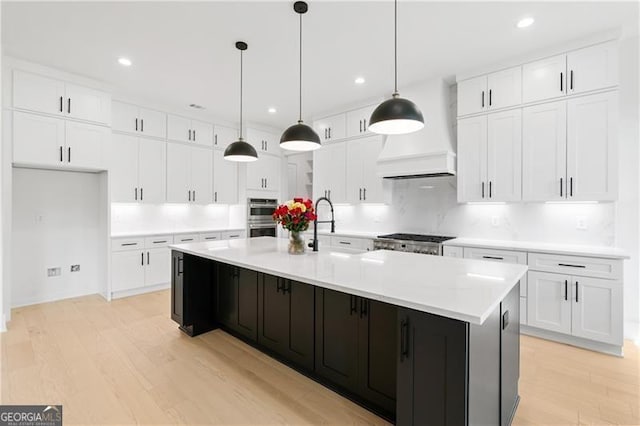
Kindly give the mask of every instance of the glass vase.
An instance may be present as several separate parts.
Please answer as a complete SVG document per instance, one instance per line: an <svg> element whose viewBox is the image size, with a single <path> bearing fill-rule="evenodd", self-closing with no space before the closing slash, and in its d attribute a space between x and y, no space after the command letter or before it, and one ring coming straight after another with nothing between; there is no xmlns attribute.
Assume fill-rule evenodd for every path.
<svg viewBox="0 0 640 426"><path fill-rule="evenodd" d="M289 239L288 252L290 254L297 255L305 253L305 240L300 232L290 231Z"/></svg>

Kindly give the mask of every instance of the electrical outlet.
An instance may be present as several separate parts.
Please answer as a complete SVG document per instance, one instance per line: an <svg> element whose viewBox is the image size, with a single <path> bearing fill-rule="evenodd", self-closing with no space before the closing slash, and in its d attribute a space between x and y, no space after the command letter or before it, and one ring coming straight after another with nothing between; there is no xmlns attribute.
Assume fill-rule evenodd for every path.
<svg viewBox="0 0 640 426"><path fill-rule="evenodd" d="M587 230L588 226L587 224L587 220L585 216L577 216L576 219L576 229L581 230Z"/></svg>
<svg viewBox="0 0 640 426"><path fill-rule="evenodd" d="M499 216L492 216L491 221L492 226L494 227L498 227L499 225Z"/></svg>
<svg viewBox="0 0 640 426"><path fill-rule="evenodd" d="M74 265L71 265L71 272L76 272L80 270L80 265L78 264Z"/></svg>
<svg viewBox="0 0 640 426"><path fill-rule="evenodd" d="M48 268L47 271L47 276L50 277L60 276L61 274L61 268L59 267L55 267L53 268Z"/></svg>

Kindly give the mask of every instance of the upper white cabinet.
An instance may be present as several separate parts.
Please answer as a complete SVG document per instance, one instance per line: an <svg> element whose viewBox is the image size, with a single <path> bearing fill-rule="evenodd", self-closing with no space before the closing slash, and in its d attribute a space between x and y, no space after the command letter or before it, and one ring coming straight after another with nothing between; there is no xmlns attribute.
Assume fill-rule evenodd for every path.
<svg viewBox="0 0 640 426"><path fill-rule="evenodd" d="M313 152L313 186L314 198L325 197L329 198L334 203L343 203L347 202L346 186L346 143L343 142L324 145L322 148Z"/></svg>
<svg viewBox="0 0 640 426"><path fill-rule="evenodd" d="M213 155L213 202L221 204L236 204L238 201L238 166L236 162L229 161L224 159L223 151L218 150L214 150Z"/></svg>
<svg viewBox="0 0 640 426"><path fill-rule="evenodd" d="M104 159L104 152L108 147L111 134L108 128L79 122L61 120L56 118L14 111L13 116L13 162L17 164L85 170L103 170L108 167Z"/></svg>
<svg viewBox="0 0 640 426"><path fill-rule="evenodd" d="M322 141L326 141L337 140L345 138L347 134L346 129L346 114L337 114L314 121L313 126Z"/></svg>
<svg viewBox="0 0 640 426"><path fill-rule="evenodd" d="M214 148L224 150L228 147L227 146L234 142L238 139L239 134L238 129L217 125L215 125L214 130L214 143L213 141Z"/></svg>
<svg viewBox="0 0 640 426"><path fill-rule="evenodd" d="M378 177L376 171L376 162L383 145L382 136L375 136L362 139L345 142L346 148L346 201L350 203L379 203L384 201L382 178Z"/></svg>
<svg viewBox="0 0 640 426"><path fill-rule="evenodd" d="M132 202L163 203L166 199L166 142L147 139L121 134L114 134L112 138L110 170L111 188L111 202Z"/></svg>
<svg viewBox="0 0 640 426"><path fill-rule="evenodd" d="M102 124L109 124L111 120L111 99L108 93L98 90L23 71L15 70L13 74L13 107L20 109L89 121Z"/></svg>
<svg viewBox="0 0 640 426"><path fill-rule="evenodd" d="M171 140L182 142L191 142L205 146L212 146L214 142L214 132L212 124L179 116L168 114L167 134L167 138Z"/></svg>
<svg viewBox="0 0 640 426"><path fill-rule="evenodd" d="M487 115L458 120L458 202L483 201L516 201L521 199L521 110L510 110Z"/></svg>
<svg viewBox="0 0 640 426"><path fill-rule="evenodd" d="M371 105L356 110L350 111L346 113L346 137L368 135L372 133L368 131L369 121L372 113L378 105Z"/></svg>
<svg viewBox="0 0 640 426"><path fill-rule="evenodd" d="M465 80L458 83L458 115L460 116L517 105L521 103L522 71L520 66Z"/></svg>
<svg viewBox="0 0 640 426"><path fill-rule="evenodd" d="M267 132L251 128L247 128L246 133L246 141L253 145L257 152L276 155L280 155L280 148L279 146L280 136Z"/></svg>
<svg viewBox="0 0 640 426"><path fill-rule="evenodd" d="M522 89L524 103L560 97L565 95L567 91L566 80L566 55L563 54L523 65L523 84Z"/></svg>
<svg viewBox="0 0 640 426"><path fill-rule="evenodd" d="M189 203L208 204L212 202L212 177L213 157L211 149L174 143L167 143L167 201L175 203Z"/></svg>
<svg viewBox="0 0 640 426"><path fill-rule="evenodd" d="M261 156L257 161L251 162L246 164L246 189L266 191L278 191L280 187L280 176L281 166L282 166L280 157L272 156Z"/></svg>
<svg viewBox="0 0 640 426"><path fill-rule="evenodd" d="M130 133L138 135L159 138L166 138L166 113L118 101L113 101L112 106L112 129L115 131Z"/></svg>
<svg viewBox="0 0 640 426"><path fill-rule="evenodd" d="M618 84L618 46L616 42L609 42L570 52L567 56L568 88L569 93L580 93L615 86Z"/></svg>

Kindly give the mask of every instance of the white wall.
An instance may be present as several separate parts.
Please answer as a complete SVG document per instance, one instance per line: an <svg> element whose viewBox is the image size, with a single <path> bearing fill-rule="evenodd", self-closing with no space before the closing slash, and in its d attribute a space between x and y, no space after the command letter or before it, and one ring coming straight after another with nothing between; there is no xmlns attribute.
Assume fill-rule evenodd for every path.
<svg viewBox="0 0 640 426"><path fill-rule="evenodd" d="M105 217L100 210L104 208L103 174L82 173L14 168L13 173L13 191L12 214L13 218L12 257L12 307L102 292L104 285L104 269L106 262L104 243L106 231ZM47 277L47 268L60 267L62 274L56 277ZM80 272L70 272L71 264L80 264Z"/></svg>

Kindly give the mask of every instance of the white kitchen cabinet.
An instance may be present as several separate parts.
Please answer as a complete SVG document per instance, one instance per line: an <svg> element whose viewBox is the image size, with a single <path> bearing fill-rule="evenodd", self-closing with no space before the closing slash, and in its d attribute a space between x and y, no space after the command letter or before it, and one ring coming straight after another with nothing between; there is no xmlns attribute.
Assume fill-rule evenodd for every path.
<svg viewBox="0 0 640 426"><path fill-rule="evenodd" d="M278 191L280 186L280 179L281 161L280 157L272 156L261 156L258 161L247 163L246 168L246 183L247 189L266 191Z"/></svg>
<svg viewBox="0 0 640 426"><path fill-rule="evenodd" d="M461 258L464 256L463 251L463 247L450 246L446 245L444 246L443 247L443 256L448 257L452 257Z"/></svg>
<svg viewBox="0 0 640 426"><path fill-rule="evenodd" d="M508 250L472 247L464 247L463 252L463 257L465 258L489 261L505 263L509 263L527 265L527 253L525 252ZM520 280L520 297L527 297L528 278L526 273Z"/></svg>
<svg viewBox="0 0 640 426"><path fill-rule="evenodd" d="M457 112L459 116L481 112L485 110L488 103L487 98L487 79L486 75L483 75L458 82L457 87Z"/></svg>
<svg viewBox="0 0 640 426"><path fill-rule="evenodd" d="M481 112L489 110L519 105L522 100L521 94L522 82L522 68L518 66L486 75L472 78L458 82L458 89L457 87L458 98L457 107L459 116Z"/></svg>
<svg viewBox="0 0 640 426"><path fill-rule="evenodd" d="M125 251L112 252L111 257L111 291L115 292L137 288L144 286L145 272L144 252L141 250L127 250Z"/></svg>
<svg viewBox="0 0 640 426"><path fill-rule="evenodd" d="M487 166L487 116L478 116L458 120L458 148L457 159L458 163L457 178L458 202L484 201L488 194L486 186Z"/></svg>
<svg viewBox="0 0 640 426"><path fill-rule="evenodd" d="M384 201L382 178L378 177L376 171L376 161L382 149L383 143L382 137L377 136L356 140L346 142L346 201L353 204L358 203L379 203Z"/></svg>
<svg viewBox="0 0 640 426"><path fill-rule="evenodd" d="M567 275L550 273L535 271L528 271L527 321L529 326L566 334L570 334L572 322L571 301L571 276Z"/></svg>
<svg viewBox="0 0 640 426"><path fill-rule="evenodd" d="M98 90L19 70L14 70L13 75L13 104L14 108L73 118L104 124L109 124L111 120L111 99L108 93Z"/></svg>
<svg viewBox="0 0 640 426"><path fill-rule="evenodd" d="M209 147L213 146L214 132L213 124L197 120L192 120L191 124L192 128L192 141L197 144Z"/></svg>
<svg viewBox="0 0 640 426"><path fill-rule="evenodd" d="M140 191L140 201L147 203L155 203L157 204L166 202L166 150L167 144L163 141L150 140L140 138L138 141L139 146L138 179Z"/></svg>
<svg viewBox="0 0 640 426"><path fill-rule="evenodd" d="M213 178L212 174L213 168L213 157L211 149L196 147L190 147L190 186L192 193L192 202L200 204L210 204L213 200Z"/></svg>
<svg viewBox="0 0 640 426"><path fill-rule="evenodd" d="M165 113L158 111L119 101L112 101L112 130L119 132L123 132L135 134L141 136L160 138L166 138L167 117Z"/></svg>
<svg viewBox="0 0 640 426"><path fill-rule="evenodd" d="M561 200L566 198L566 128L567 121L566 108L566 101L547 103L529 107L523 109L522 131L523 137L523 159L522 163L523 201L546 201Z"/></svg>
<svg viewBox="0 0 640 426"><path fill-rule="evenodd" d="M345 138L347 133L346 130L346 115L343 113L327 117L314 121L313 126L322 141L328 141L339 140Z"/></svg>
<svg viewBox="0 0 640 426"><path fill-rule="evenodd" d="M189 203L208 204L212 202L212 172L213 158L211 149L195 146L173 143L167 143L167 201L174 203Z"/></svg>
<svg viewBox="0 0 640 426"><path fill-rule="evenodd" d="M618 281L584 277L572 277L571 285L572 291L572 335L579 337L611 344L623 345L622 312L620 308L623 304L622 293L622 283Z"/></svg>
<svg viewBox="0 0 640 426"><path fill-rule="evenodd" d="M216 241L221 239L221 232L211 232L207 233L204 233L200 234L200 240L203 241Z"/></svg>
<svg viewBox="0 0 640 426"><path fill-rule="evenodd" d="M67 121L56 118L15 111L13 115L13 163L24 165L86 170L104 170L106 166L104 159L104 150L108 147L110 136L109 128L79 122Z"/></svg>
<svg viewBox="0 0 640 426"><path fill-rule="evenodd" d="M171 279L171 250L167 248L149 248L145 250L144 286L152 286L169 283Z"/></svg>
<svg viewBox="0 0 640 426"><path fill-rule="evenodd" d="M567 159L568 199L583 201L596 201L615 200L617 196L617 133L618 97L615 91L567 100Z"/></svg>
<svg viewBox="0 0 640 426"><path fill-rule="evenodd" d="M169 283L171 279L171 251L167 246L173 242L173 236L161 235L135 239L119 238L112 240L111 267L111 292L115 293L128 290L140 289L146 286L156 286Z"/></svg>
<svg viewBox="0 0 640 426"><path fill-rule="evenodd" d="M221 239L224 240L238 239L245 238L246 234L244 230L233 230L231 231L225 231L221 232Z"/></svg>
<svg viewBox="0 0 640 426"><path fill-rule="evenodd" d="M218 150L214 150L213 155L213 202L223 204L237 204L238 200L238 166L236 162L228 161L224 159L223 151Z"/></svg>
<svg viewBox="0 0 640 426"><path fill-rule="evenodd" d="M372 133L368 130L370 118L377 105L370 105L365 107L346 112L346 137L362 136L371 134Z"/></svg>
<svg viewBox="0 0 640 426"><path fill-rule="evenodd" d="M618 42L612 41L570 52L567 54L568 90L568 94L579 93L616 86L618 83Z"/></svg>
<svg viewBox="0 0 640 426"><path fill-rule="evenodd" d="M214 148L222 150L226 149L228 145L238 140L239 134L238 129L218 125L214 125Z"/></svg>
<svg viewBox="0 0 640 426"><path fill-rule="evenodd" d="M523 65L522 70L522 99L525 103L561 97L567 94L566 76L566 55L562 54Z"/></svg>
<svg viewBox="0 0 640 426"><path fill-rule="evenodd" d="M253 145L259 155L262 153L270 154L279 156L281 151L279 145L280 135L278 135L263 131L252 128L246 128L246 141Z"/></svg>
<svg viewBox="0 0 640 426"><path fill-rule="evenodd" d="M360 250L373 251L373 240L366 238L359 238L339 236L335 236L331 235L330 245L333 247L348 248L346 249Z"/></svg>
<svg viewBox="0 0 640 426"><path fill-rule="evenodd" d="M167 139L180 142L194 143L208 147L213 145L213 126L212 124L175 115L169 114L167 124Z"/></svg>
<svg viewBox="0 0 640 426"><path fill-rule="evenodd" d="M334 203L343 203L347 202L346 191L346 143L343 142L324 145L321 149L314 151L313 172L313 184L314 198L325 197L329 198Z"/></svg>

